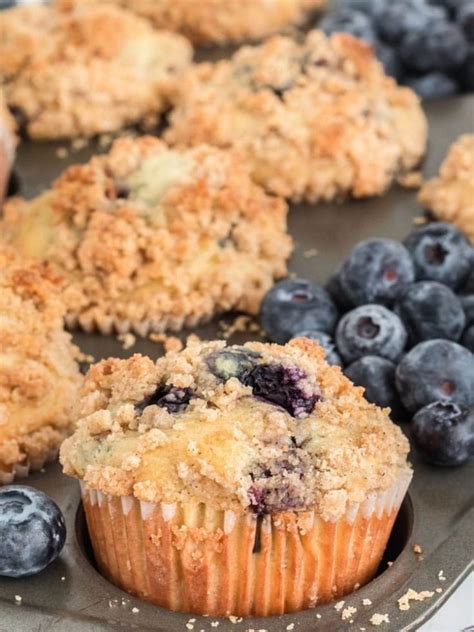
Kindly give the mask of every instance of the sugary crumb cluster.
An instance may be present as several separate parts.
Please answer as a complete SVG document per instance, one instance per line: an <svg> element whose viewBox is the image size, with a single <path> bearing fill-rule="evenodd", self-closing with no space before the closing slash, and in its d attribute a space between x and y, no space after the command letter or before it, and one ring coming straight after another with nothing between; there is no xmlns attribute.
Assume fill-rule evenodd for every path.
<svg viewBox="0 0 474 632"><path fill-rule="evenodd" d="M62 296L66 304L68 324L90 330L98 329L104 333L133 330L141 335L154 331L192 326L218 312L234 308L254 313L258 311L261 299L275 279L286 274L286 260L291 251L291 240L286 231L286 204L280 199L268 195L251 180L244 162L232 153L206 146L180 151L170 149L157 138L143 137L138 139L124 138L116 141L108 154L94 157L86 164L71 167L54 183L53 188L33 200L13 199L6 205L4 220L0 224L0 234L26 255L50 262L67 279Z"/></svg>
<svg viewBox="0 0 474 632"><path fill-rule="evenodd" d="M100 5L86 5L69 11L50 6L18 7L14 9L0 12L0 87L3 83L8 105L13 109L23 130L34 138L56 138L82 135L86 136L112 131L136 122L155 123L160 112L168 107L176 78L191 61L192 47L186 39L178 34L154 29L148 21L118 7L104 3Z"/></svg>
<svg viewBox="0 0 474 632"><path fill-rule="evenodd" d="M201 64L189 70L180 84L176 107L170 117L171 126L165 133L166 139L175 144L193 145L204 141L222 147L234 146L246 156L254 177L270 191L297 200L329 200L349 195L359 197L382 194L398 175L413 169L425 151L427 131L426 121L419 100L410 89L398 86L394 80L386 76L369 46L347 34L337 34L327 38L321 31L310 31L302 44L288 37L276 36L255 47L243 46L232 57L214 64Z"/></svg>
<svg viewBox="0 0 474 632"><path fill-rule="evenodd" d="M474 243L474 134L465 134L460 137L450 148L448 153L440 168L439 175L425 183L420 192L419 199L422 204L441 220L452 222L468 235Z"/></svg>
<svg viewBox="0 0 474 632"><path fill-rule="evenodd" d="M0 251L0 482L8 482L18 468L40 468L46 459L54 455L67 432L71 430L73 403L82 380L76 361L78 350L71 342L71 336L63 330L63 308L59 298L61 282L47 265L25 264L11 251L2 247Z"/></svg>
<svg viewBox="0 0 474 632"><path fill-rule="evenodd" d="M338 519L353 502L363 502L371 492L386 491L402 475L409 473L407 462L408 442L398 427L390 422L387 412L370 404L363 398L362 389L353 386L342 374L339 368L327 365L321 348L307 339L298 339L284 346L256 343L227 347L224 342L191 343L182 351L169 353L155 362L137 354L127 360L108 359L90 368L82 394L78 430L62 446L61 459L66 473L84 480L87 488L113 495L131 495L148 502L204 502L215 508L264 514L288 510L316 509L326 519Z"/></svg>

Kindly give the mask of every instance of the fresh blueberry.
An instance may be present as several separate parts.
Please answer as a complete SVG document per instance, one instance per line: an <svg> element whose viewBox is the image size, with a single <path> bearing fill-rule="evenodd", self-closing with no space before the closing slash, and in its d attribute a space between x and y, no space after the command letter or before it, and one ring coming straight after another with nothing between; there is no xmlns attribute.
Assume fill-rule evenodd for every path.
<svg viewBox="0 0 474 632"><path fill-rule="evenodd" d="M374 14L376 26L383 39L392 44L398 44L407 34L426 31L434 22L442 20L446 17L446 13L444 9L440 7L429 6L422 0L398 0L394 3L393 0L379 0L376 4Z"/></svg>
<svg viewBox="0 0 474 632"><path fill-rule="evenodd" d="M400 419L403 415L403 411L398 392L395 385L395 377L396 365L387 359L376 356L365 356L349 365L345 370L345 374L355 385L364 387L365 391L365 398L370 402L384 408L388 407L392 410L392 414L395 419Z"/></svg>
<svg viewBox="0 0 474 632"><path fill-rule="evenodd" d="M325 288L328 293L335 304L341 312L349 311L354 306L349 298L345 294L342 287L340 280L340 272L335 272L329 279L326 283Z"/></svg>
<svg viewBox="0 0 474 632"><path fill-rule="evenodd" d="M342 360L338 352L333 338L327 333L315 330L307 330L299 333L294 337L305 337L318 342L322 346L326 353L326 360L328 364L342 366Z"/></svg>
<svg viewBox="0 0 474 632"><path fill-rule="evenodd" d="M372 44L376 42L376 36L371 19L365 13L346 7L344 7L334 13L330 13L320 21L319 28L328 35L337 32L343 32L348 33L365 41Z"/></svg>
<svg viewBox="0 0 474 632"><path fill-rule="evenodd" d="M461 67L458 72L458 80L463 90L467 92L474 92L474 44L470 44L468 52L466 59L464 63Z"/></svg>
<svg viewBox="0 0 474 632"><path fill-rule="evenodd" d="M396 79L401 79L403 73L403 69L396 50L388 45L380 43L376 43L374 47L375 53L384 68L386 74Z"/></svg>
<svg viewBox="0 0 474 632"><path fill-rule="evenodd" d="M415 445L426 460L434 465L449 466L455 466L463 464L470 458L474 456L474 407L469 408L441 400L432 403L419 410L413 419L411 424L413 440Z"/></svg>
<svg viewBox="0 0 474 632"><path fill-rule="evenodd" d="M233 377L240 379L247 373L253 369L260 354L246 349L230 349L226 350L222 350L211 353L207 358L207 363L211 372L222 381L226 381Z"/></svg>
<svg viewBox="0 0 474 632"><path fill-rule="evenodd" d="M474 355L474 324L471 324L466 330L463 335L462 340L462 345L472 352Z"/></svg>
<svg viewBox="0 0 474 632"><path fill-rule="evenodd" d="M261 324L272 341L282 344L289 340L299 331L310 329L317 329L331 334L334 330L338 316L338 311L331 298L324 288L307 280L299 279L292 280L288 279L275 284L265 296L261 307Z"/></svg>
<svg viewBox="0 0 474 632"><path fill-rule="evenodd" d="M279 364L272 364L262 363L256 365L253 370L244 376L243 383L251 387L254 396L283 408L295 418L303 418L312 413L317 402L320 398L320 393L316 391L314 387L308 383L308 375L298 367L284 367Z"/></svg>
<svg viewBox="0 0 474 632"><path fill-rule="evenodd" d="M363 305L369 303L379 303L387 305L392 305L408 284L412 283L414 279L414 267L408 251L400 242L388 239L369 239L361 242L355 246L350 255L341 268L339 279L343 292L351 301L355 305Z"/></svg>
<svg viewBox="0 0 474 632"><path fill-rule="evenodd" d="M145 398L140 402L135 405L137 410L142 411L149 406L155 405L159 407L164 408L170 413L176 413L184 411L187 407L193 395L191 388L184 388L167 385L165 386L158 386L155 392Z"/></svg>
<svg viewBox="0 0 474 632"><path fill-rule="evenodd" d="M247 492L250 507L253 512L260 515L304 508L307 504L308 497L307 476L311 474L312 469L311 458L307 452L299 448L291 448L283 455L267 463L255 465L249 474L252 482Z"/></svg>
<svg viewBox="0 0 474 632"><path fill-rule="evenodd" d="M63 516L59 508L49 496L42 492L27 486L15 485L11 485L0 488L0 575L11 577L22 577L36 574L41 571L57 558L64 545L66 537L66 529Z"/></svg>
<svg viewBox="0 0 474 632"><path fill-rule="evenodd" d="M467 349L458 344L451 341L437 339L425 341L412 348L401 360L396 371L396 384L403 404L409 411L414 412L434 401L444 399L465 406L472 406L474 402L474 355Z"/></svg>
<svg viewBox="0 0 474 632"><path fill-rule="evenodd" d="M403 324L398 316L383 306L374 304L370 304L358 307L344 315L338 325L336 332L336 343L340 354L346 363L350 363L366 355L375 355L386 358L392 361L397 361L402 354L407 340L407 335Z"/></svg>
<svg viewBox="0 0 474 632"><path fill-rule="evenodd" d="M440 72L432 72L423 76L407 77L402 82L416 92L420 98L425 99L440 98L450 96L459 92L459 86L456 80L449 76Z"/></svg>
<svg viewBox="0 0 474 632"><path fill-rule="evenodd" d="M439 338L458 341L465 327L466 319L461 302L450 288L437 282L431 281L423 281L409 285L396 304L395 311L401 318L406 328L412 345L425 340Z"/></svg>
<svg viewBox="0 0 474 632"><path fill-rule="evenodd" d="M474 294L474 248L472 248L472 266L469 274L464 282L458 291L463 295Z"/></svg>
<svg viewBox="0 0 474 632"><path fill-rule="evenodd" d="M355 11L364 13L370 16L374 14L375 4L374 0L340 0L336 8L349 8Z"/></svg>
<svg viewBox="0 0 474 632"><path fill-rule="evenodd" d="M449 73L462 65L468 55L468 45L463 32L456 24L439 20L430 24L429 28L407 34L403 39L400 48L400 54L401 58L408 68L420 73L426 73L436 71Z"/></svg>
<svg viewBox="0 0 474 632"><path fill-rule="evenodd" d="M470 1L462 3L459 7L456 14L456 19L458 24L463 31L466 37L470 42L474 42L474 0L470 0Z"/></svg>
<svg viewBox="0 0 474 632"><path fill-rule="evenodd" d="M459 295L459 299L463 308L466 318L466 325L474 324L474 292L473 294L463 295Z"/></svg>
<svg viewBox="0 0 474 632"><path fill-rule="evenodd" d="M455 289L465 282L471 270L472 262L472 249L466 236L458 229L450 224L440 222L436 222L427 225L410 234L404 242L414 261L417 280L430 280L437 281Z"/></svg>

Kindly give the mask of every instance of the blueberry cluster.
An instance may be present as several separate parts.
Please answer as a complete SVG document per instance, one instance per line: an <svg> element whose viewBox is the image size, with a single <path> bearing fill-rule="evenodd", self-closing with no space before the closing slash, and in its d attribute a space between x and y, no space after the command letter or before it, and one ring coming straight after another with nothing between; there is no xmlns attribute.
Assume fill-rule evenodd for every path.
<svg viewBox="0 0 474 632"><path fill-rule="evenodd" d="M289 279L276 284L264 298L261 313L262 326L272 340L283 343L291 338L303 335L318 341L325 348L328 362L342 366L346 375L356 384L364 387L367 399L380 406L391 407L394 420L403 421L413 416L413 431L415 442L430 461L445 464L458 464L474 453L474 249L464 234L452 225L432 222L410 234L403 243L388 239L369 239L356 245L339 270L330 278L325 288L304 279Z"/></svg>
<svg viewBox="0 0 474 632"><path fill-rule="evenodd" d="M338 0L335 11L327 15L319 24L320 28L328 34L336 32L347 32L364 40L372 45L376 54L388 73L402 83L410 86L423 98L447 96L462 91L474 91L474 0Z"/></svg>

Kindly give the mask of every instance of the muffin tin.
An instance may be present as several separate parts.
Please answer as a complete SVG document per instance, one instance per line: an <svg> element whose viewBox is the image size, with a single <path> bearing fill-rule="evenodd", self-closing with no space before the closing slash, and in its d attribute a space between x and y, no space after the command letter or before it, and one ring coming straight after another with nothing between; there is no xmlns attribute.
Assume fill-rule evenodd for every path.
<svg viewBox="0 0 474 632"><path fill-rule="evenodd" d="M429 467L413 454L415 477L394 529L387 553L376 578L346 598L340 610L330 604L296 614L240 621L169 612L134 598L113 586L95 570L87 535L77 482L62 475L58 464L49 465L44 472L30 476L25 482L45 491L55 499L65 513L68 529L67 544L59 559L41 574L19 580L0 578L0 631L56 630L61 631L134 630L163 632L210 631L225 632L281 632L293 630L299 632L376 629L394 631L415 630L439 608L473 567L468 554L474 547L472 527L474 516L472 489L474 462L455 470ZM402 238L413 228L413 218L422 214L414 193L396 186L382 198L317 206L293 205L289 217L289 227L297 245L289 268L298 275L324 282L358 240L371 236ZM67 158L58 159L58 149L67 143L24 144L20 146L16 170L22 195L29 197L38 193L69 164L86 160L98 148L93 144L71 151ZM450 143L460 134L471 130L474 117L474 96L446 99L425 104L430 124L430 147L424 170L428 176L435 173ZM98 359L112 355L124 357L136 351L155 357L163 352L161 345L140 339L126 352L116 338L77 333L74 338L83 351ZM411 602L408 610L400 610L397 601L409 589L434 591L433 596L422 602ZM194 332L205 339L219 336L219 318ZM390 622L375 628L369 619L376 613L388 616ZM357 609L349 618L341 619L348 605ZM239 332L230 342L241 342L249 336ZM363 599L371 601L370 605L363 605Z"/></svg>

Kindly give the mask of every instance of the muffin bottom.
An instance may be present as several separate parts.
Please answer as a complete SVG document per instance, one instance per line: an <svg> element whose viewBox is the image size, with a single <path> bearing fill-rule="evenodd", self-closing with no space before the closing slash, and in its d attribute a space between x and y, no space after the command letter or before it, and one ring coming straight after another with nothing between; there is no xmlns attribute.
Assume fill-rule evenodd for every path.
<svg viewBox="0 0 474 632"><path fill-rule="evenodd" d="M264 616L295 612L327 602L347 594L372 579L380 563L394 523L411 478L405 474L386 492L370 495L362 504L353 504L342 518L335 522L325 521L313 511L285 512L258 517L253 514L239 515L231 511L215 510L203 504L162 504L142 502L133 497L114 497L83 488L82 495L88 528L98 566L102 574L125 591L170 610L217 616Z"/></svg>

